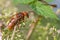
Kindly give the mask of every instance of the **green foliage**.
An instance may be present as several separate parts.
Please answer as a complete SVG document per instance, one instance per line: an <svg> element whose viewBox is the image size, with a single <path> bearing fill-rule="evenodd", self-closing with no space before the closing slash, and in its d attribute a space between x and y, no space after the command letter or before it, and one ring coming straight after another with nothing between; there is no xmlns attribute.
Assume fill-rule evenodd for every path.
<svg viewBox="0 0 60 40"><path fill-rule="evenodd" d="M53 18L57 19L57 17L54 13L49 5L45 5L42 3L38 1L36 2L35 3L30 5L35 12L39 15L41 15L45 17Z"/></svg>
<svg viewBox="0 0 60 40"><path fill-rule="evenodd" d="M39 20L38 23L35 28L30 38L30 40L59 40L60 38L58 38L59 36L58 35L60 34L58 34L54 24L54 22L55 22L57 21L51 22L54 20L48 19L48 20L43 18L40 22ZM42 24L42 22L43 22L43 23Z"/></svg>
<svg viewBox="0 0 60 40"><path fill-rule="evenodd" d="M44 0L47 2L51 2L55 0L53 0Z"/></svg>
<svg viewBox="0 0 60 40"><path fill-rule="evenodd" d="M57 37L57 32L53 30L56 30L52 28L53 29L46 27L39 26L41 27L39 27L37 26L31 36L30 40L56 40L58 36ZM37 34L37 35L36 36L36 34ZM55 39L55 37L56 37L56 38Z"/></svg>
<svg viewBox="0 0 60 40"><path fill-rule="evenodd" d="M34 1L35 0L13 0L13 2L12 0L13 4L16 4L14 5L19 4L28 4Z"/></svg>

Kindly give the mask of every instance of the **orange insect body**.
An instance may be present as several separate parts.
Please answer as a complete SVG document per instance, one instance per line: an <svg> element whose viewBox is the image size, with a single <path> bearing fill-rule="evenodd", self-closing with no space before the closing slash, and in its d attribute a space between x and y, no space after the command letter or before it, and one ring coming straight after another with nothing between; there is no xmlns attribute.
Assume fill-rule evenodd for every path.
<svg viewBox="0 0 60 40"><path fill-rule="evenodd" d="M10 30L14 29L14 26L20 21L24 20L25 15L26 16L29 17L27 12L20 12L16 14L11 18L11 19L8 25L7 26L8 29Z"/></svg>

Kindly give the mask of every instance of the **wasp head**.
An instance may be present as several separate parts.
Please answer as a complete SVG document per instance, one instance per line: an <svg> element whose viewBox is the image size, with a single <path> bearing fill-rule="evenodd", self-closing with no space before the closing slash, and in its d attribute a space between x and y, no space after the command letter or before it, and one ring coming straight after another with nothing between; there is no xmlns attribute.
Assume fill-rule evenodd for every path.
<svg viewBox="0 0 60 40"><path fill-rule="evenodd" d="M29 18L28 12L22 12L23 15Z"/></svg>

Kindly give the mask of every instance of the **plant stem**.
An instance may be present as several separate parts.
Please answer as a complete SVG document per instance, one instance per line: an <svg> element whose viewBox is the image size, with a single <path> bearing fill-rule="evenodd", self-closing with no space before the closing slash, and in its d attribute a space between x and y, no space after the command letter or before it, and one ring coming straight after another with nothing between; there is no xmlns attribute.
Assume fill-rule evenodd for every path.
<svg viewBox="0 0 60 40"><path fill-rule="evenodd" d="M14 38L15 33L17 26L15 26L11 37L11 40L15 39Z"/></svg>
<svg viewBox="0 0 60 40"><path fill-rule="evenodd" d="M29 40L32 33L35 27L36 26L39 19L39 17L36 21L36 18L33 23L32 23L30 27L31 27L28 32L27 37L26 35L26 40Z"/></svg>

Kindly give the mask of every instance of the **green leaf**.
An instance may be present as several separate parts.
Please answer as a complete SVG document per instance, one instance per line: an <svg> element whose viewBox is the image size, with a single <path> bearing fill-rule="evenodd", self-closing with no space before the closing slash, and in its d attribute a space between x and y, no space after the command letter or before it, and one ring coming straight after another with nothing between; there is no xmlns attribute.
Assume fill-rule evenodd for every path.
<svg viewBox="0 0 60 40"><path fill-rule="evenodd" d="M56 15L55 15L53 11L49 5L45 5L41 2L37 1L38 2L33 3L30 5L33 10L39 15L41 15L46 17L58 19Z"/></svg>
<svg viewBox="0 0 60 40"><path fill-rule="evenodd" d="M53 0L45 0L43 1L50 2L55 1Z"/></svg>
<svg viewBox="0 0 60 40"><path fill-rule="evenodd" d="M28 3L35 1L33 0L14 0L12 1L14 5L21 4L30 4Z"/></svg>

